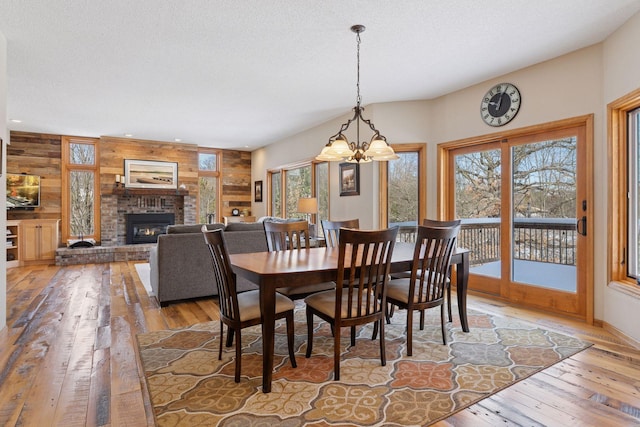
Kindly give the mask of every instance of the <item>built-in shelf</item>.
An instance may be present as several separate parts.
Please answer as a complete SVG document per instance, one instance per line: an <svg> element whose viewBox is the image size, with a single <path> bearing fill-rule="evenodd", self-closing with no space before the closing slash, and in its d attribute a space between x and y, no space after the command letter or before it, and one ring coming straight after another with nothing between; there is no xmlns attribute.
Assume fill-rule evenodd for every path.
<svg viewBox="0 0 640 427"><path fill-rule="evenodd" d="M19 223L16 221L12 221L7 221L6 242L7 268L19 266L20 264L20 256L18 243L19 227Z"/></svg>
<svg viewBox="0 0 640 427"><path fill-rule="evenodd" d="M189 191L185 189L165 189L133 188L115 187L112 194L121 195L151 195L158 196L156 195L167 196L189 196Z"/></svg>

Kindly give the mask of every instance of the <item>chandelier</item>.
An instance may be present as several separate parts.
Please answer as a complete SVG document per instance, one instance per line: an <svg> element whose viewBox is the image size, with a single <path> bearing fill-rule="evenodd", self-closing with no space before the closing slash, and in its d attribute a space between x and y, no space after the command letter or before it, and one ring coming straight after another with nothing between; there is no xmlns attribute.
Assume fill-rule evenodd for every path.
<svg viewBox="0 0 640 427"><path fill-rule="evenodd" d="M387 142L385 137L378 131L370 120L366 120L362 115L364 109L361 105L360 84L360 48L361 40L360 35L366 28L362 25L355 25L351 27L351 31L356 33L357 47L357 95L356 104L353 117L345 123L341 125L340 129L337 133L330 137L328 142L316 159L320 161L346 161L350 163L365 163L373 160L380 161L394 160L399 158ZM374 132L369 142L360 142L360 130L361 123L365 124ZM349 142L344 133L354 121L356 124L356 142Z"/></svg>

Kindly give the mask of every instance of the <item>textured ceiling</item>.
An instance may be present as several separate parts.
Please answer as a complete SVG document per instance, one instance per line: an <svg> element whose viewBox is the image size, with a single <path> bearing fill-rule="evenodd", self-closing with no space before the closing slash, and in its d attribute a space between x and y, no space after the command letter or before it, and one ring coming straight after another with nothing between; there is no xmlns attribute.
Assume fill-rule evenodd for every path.
<svg viewBox="0 0 640 427"><path fill-rule="evenodd" d="M187 143L223 148L255 149L349 112L356 102L356 36L348 29L354 24L365 24L361 49L361 88L363 105L398 100L430 99L601 41L640 9L640 0L378 0L243 0L108 0L64 0L48 1L0 0L0 31L8 41L8 117L23 122L9 124L9 129L86 136L133 134L135 138L171 141L178 138Z"/></svg>

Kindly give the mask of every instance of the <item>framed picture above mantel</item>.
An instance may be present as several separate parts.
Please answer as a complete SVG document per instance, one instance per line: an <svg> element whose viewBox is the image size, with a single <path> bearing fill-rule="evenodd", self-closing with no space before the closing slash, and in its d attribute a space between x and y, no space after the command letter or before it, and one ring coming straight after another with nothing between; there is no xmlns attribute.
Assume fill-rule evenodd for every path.
<svg viewBox="0 0 640 427"><path fill-rule="evenodd" d="M124 159L124 174L125 180L124 184L125 188L156 189L178 189L178 162L172 162Z"/></svg>

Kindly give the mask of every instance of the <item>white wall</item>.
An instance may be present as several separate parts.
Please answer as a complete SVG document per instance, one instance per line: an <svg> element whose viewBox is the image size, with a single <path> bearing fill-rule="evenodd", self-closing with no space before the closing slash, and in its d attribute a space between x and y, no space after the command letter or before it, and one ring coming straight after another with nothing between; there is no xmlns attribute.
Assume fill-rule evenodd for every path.
<svg viewBox="0 0 640 427"><path fill-rule="evenodd" d="M6 144L9 140L9 136L7 126L7 110L6 106L7 94L7 58L6 39L0 32L0 138L3 140L1 170L6 172ZM6 327L6 246L0 245L0 285L0 331ZM6 173L2 173L0 180L0 200L6 199ZM0 215L0 230L6 230L6 209Z"/></svg>
<svg viewBox="0 0 640 427"><path fill-rule="evenodd" d="M606 283L607 199L607 174L606 103L639 87L640 57L635 53L640 42L640 14L637 14L605 42L467 88L432 100L378 104L368 106L365 114L392 143L413 142L427 142L427 217L436 218L436 194L437 144L465 138L493 134L502 130L509 130L589 114L594 114L594 198L591 202L594 208L595 260L602 260L594 265L594 314L596 319L601 319L640 342L640 300L629 301L629 297L608 288ZM266 168L314 157L347 116L345 116L254 152L252 166L253 179L266 179ZM372 181L361 188L361 196L339 198L337 190L337 166L333 163L330 170L331 188L330 217L338 219L358 216L365 225L377 226L377 165L364 165L361 169L361 181ZM498 130L485 125L480 118L480 101L485 92L493 85L500 82L511 82L520 89L522 96L522 107L515 120ZM256 214L261 215L259 204L253 207Z"/></svg>
<svg viewBox="0 0 640 427"><path fill-rule="evenodd" d="M637 52L640 44L640 13L634 16L623 26L605 41L603 52L603 67L604 79L603 90L604 102L602 106L602 113L606 115L606 104L611 102L639 88L640 84L640 57ZM602 260L597 271L596 286L604 289L604 321L636 340L640 341L640 298L620 291L607 286L606 279L606 239L606 229L600 235L604 238L595 241L602 242L595 254L595 260ZM603 194L608 192L605 170L607 170L606 129L601 129L602 149L596 153L597 169L596 181L601 184ZM602 227L606 226L607 210L607 200L602 198L599 207Z"/></svg>

